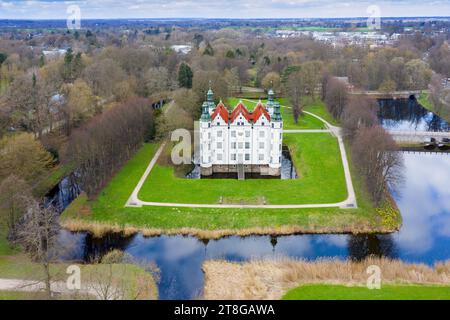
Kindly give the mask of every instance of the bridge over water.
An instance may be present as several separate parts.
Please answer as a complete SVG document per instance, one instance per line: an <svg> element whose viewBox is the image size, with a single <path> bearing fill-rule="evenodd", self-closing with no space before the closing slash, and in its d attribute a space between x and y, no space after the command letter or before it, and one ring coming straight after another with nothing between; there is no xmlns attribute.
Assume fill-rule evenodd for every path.
<svg viewBox="0 0 450 320"><path fill-rule="evenodd" d="M412 96L418 98L420 94L428 92L428 90L407 90L401 91L385 92L377 91L357 90L353 90L349 92L350 95L361 96L369 96L376 99L408 99Z"/></svg>
<svg viewBox="0 0 450 320"><path fill-rule="evenodd" d="M421 143L432 138L437 139L435 140L440 141L445 138L450 139L450 132L446 132L418 131L401 131L389 130L389 132L392 136L396 142L403 143Z"/></svg>

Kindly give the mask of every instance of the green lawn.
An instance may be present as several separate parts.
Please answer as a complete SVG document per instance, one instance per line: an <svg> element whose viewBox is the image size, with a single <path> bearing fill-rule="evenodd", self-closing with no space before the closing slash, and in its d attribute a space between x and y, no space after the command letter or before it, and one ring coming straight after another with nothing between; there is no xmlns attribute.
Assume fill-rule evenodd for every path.
<svg viewBox="0 0 450 320"><path fill-rule="evenodd" d="M417 99L418 102L424 107L430 111L431 111L438 114L441 117L448 122L450 122L450 110L442 110L441 112L437 113L434 106L429 100L429 94L427 93L422 93Z"/></svg>
<svg viewBox="0 0 450 320"><path fill-rule="evenodd" d="M345 200L347 196L344 174L337 139L327 133L308 133L304 134L284 134L284 144L288 145L291 150L293 160L300 178L291 180L271 179L249 179L242 181L234 179L202 179L196 180L176 177L172 166L156 165L150 174L139 194L139 198L144 201L186 203L219 203L219 198L223 197L224 202L231 203L242 203L253 204L265 199L267 204L300 204L335 203Z"/></svg>
<svg viewBox="0 0 450 320"><path fill-rule="evenodd" d="M341 285L335 285L316 284L312 285L304 285L288 291L283 298L283 300L450 300L450 286L433 286L411 285L382 285L381 289L376 289L370 290L365 287L349 287Z"/></svg>

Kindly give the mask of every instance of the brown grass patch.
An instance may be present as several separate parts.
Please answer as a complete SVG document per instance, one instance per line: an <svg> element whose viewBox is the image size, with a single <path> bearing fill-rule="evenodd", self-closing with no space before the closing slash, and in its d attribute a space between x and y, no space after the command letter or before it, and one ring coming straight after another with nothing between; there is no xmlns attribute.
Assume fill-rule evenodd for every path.
<svg viewBox="0 0 450 320"><path fill-rule="evenodd" d="M74 232L90 232L96 237L101 237L109 233L122 233L129 235L140 233L148 237L164 235L191 235L203 239L217 239L228 236L253 236L276 235L317 234L360 234L383 233L391 233L397 230L386 228L375 228L369 223L362 223L358 225L339 226L335 228L329 227L319 227L318 224L311 224L308 226L301 226L289 225L269 227L258 227L238 229L229 229L207 230L189 227L167 229L159 228L155 228L139 227L131 225L123 225L99 222L97 221L88 221L76 218L63 218L60 222L63 227Z"/></svg>
<svg viewBox="0 0 450 320"><path fill-rule="evenodd" d="M420 284L437 285L450 285L450 261L438 263L432 268L423 264L409 264L396 260L392 260L385 258L369 258L361 262L332 260L321 260L314 262L284 258L272 260L258 260L242 263L233 263L225 261L206 261L202 267L205 274L204 298L210 300L228 299L235 300L240 299L262 300L279 299L289 290L303 284L318 283L353 285L365 285L368 277L366 270L369 265L378 265L381 269L382 283Z"/></svg>

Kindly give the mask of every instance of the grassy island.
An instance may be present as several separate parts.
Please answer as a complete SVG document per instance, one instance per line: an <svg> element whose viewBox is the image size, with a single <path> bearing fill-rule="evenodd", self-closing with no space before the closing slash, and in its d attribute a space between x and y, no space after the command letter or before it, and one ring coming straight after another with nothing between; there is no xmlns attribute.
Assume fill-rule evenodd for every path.
<svg viewBox="0 0 450 320"><path fill-rule="evenodd" d="M364 191L356 174L352 172L358 203L358 209L349 209L336 207L324 208L277 209L263 208L211 208L158 206L124 207L127 201L159 146L158 142L143 145L140 150L112 179L108 186L99 193L96 198L90 200L83 194L66 209L62 216L62 224L69 229L76 231L90 231L99 236L107 232L123 231L127 233L141 232L149 236L163 234L192 234L200 237L213 238L229 235L316 233L348 233L391 232L399 228L401 220L398 210L389 206L380 210L373 207ZM337 203L346 199L347 193L337 139L328 132L322 133L284 133L284 144L289 148L299 178L291 180L263 179L250 179L243 181L228 179L210 179L190 180L179 176L173 166L164 161L159 160L147 178L139 194L139 199L148 202L203 204L271 204L276 205ZM304 110L310 110L326 119L332 120L322 103L308 100ZM319 128L310 123L305 128ZM289 112L289 108L282 108ZM290 119L289 114L285 118Z"/></svg>

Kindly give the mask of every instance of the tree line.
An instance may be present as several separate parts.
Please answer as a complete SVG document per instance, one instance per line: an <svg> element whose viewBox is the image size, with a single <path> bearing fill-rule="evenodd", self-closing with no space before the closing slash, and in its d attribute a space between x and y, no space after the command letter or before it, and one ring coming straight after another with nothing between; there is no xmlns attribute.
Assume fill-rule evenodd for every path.
<svg viewBox="0 0 450 320"><path fill-rule="evenodd" d="M351 158L358 172L363 179L365 187L369 194L371 199L376 206L382 206L389 194L389 188L394 186L402 181L402 174L403 160L397 145L390 134L386 130L380 126L377 115L378 108L378 104L376 100L369 97L357 97L349 95L346 84L338 79L329 76L325 81L324 96L324 100L329 111L333 117L341 122L345 139L350 148Z"/></svg>
<svg viewBox="0 0 450 320"><path fill-rule="evenodd" d="M73 132L68 143L68 148L64 162L76 164L76 174L79 178L83 189L90 198L94 197L106 184L110 179L134 154L141 146L143 142L151 140L154 134L153 112L147 99L141 98L133 98L99 115L82 127Z"/></svg>

